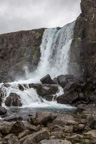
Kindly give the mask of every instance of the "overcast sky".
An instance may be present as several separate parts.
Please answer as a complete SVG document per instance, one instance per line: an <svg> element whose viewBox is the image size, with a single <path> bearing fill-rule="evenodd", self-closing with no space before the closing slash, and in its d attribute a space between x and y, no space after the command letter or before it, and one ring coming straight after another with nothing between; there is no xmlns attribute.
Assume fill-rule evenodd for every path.
<svg viewBox="0 0 96 144"><path fill-rule="evenodd" d="M55 27L59 26L61 27L70 22L74 21L76 18L80 13L80 0L0 0L0 33L5 33L22 30L27 30L44 27Z"/></svg>

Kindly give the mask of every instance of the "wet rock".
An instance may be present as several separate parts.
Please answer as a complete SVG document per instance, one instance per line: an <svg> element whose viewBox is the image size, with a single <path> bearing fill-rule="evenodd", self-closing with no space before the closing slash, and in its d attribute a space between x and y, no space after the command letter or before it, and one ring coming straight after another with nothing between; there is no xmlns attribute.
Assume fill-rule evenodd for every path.
<svg viewBox="0 0 96 144"><path fill-rule="evenodd" d="M49 74L47 75L41 79L40 80L42 84L55 84L55 83L51 78Z"/></svg>
<svg viewBox="0 0 96 144"><path fill-rule="evenodd" d="M23 121L18 121L14 123L11 129L11 133L17 134L22 132L23 131L25 127L23 123L21 122Z"/></svg>
<svg viewBox="0 0 96 144"><path fill-rule="evenodd" d="M58 84L63 88L64 88L67 83L67 79L66 79L65 75L61 75L57 77Z"/></svg>
<svg viewBox="0 0 96 144"><path fill-rule="evenodd" d="M22 117L18 116L10 116L3 119L5 121L9 121L9 122L13 121L22 120Z"/></svg>
<svg viewBox="0 0 96 144"><path fill-rule="evenodd" d="M40 84L29 84L29 87L32 88L36 89L36 91L38 95L43 97L55 94L58 92L58 86L56 85L52 85L42 84L44 85Z"/></svg>
<svg viewBox="0 0 96 144"><path fill-rule="evenodd" d="M48 101L53 101L51 100L56 99L56 97L51 95L47 96L44 96L44 100L45 99Z"/></svg>
<svg viewBox="0 0 96 144"><path fill-rule="evenodd" d="M0 115L5 115L7 112L7 110L3 107L0 106Z"/></svg>
<svg viewBox="0 0 96 144"><path fill-rule="evenodd" d="M36 144L40 142L41 140L45 139L49 139L49 136L47 131L46 130L42 130L38 132L37 132L26 137L26 140L21 144Z"/></svg>
<svg viewBox="0 0 96 144"><path fill-rule="evenodd" d="M57 98L57 102L63 104L76 104L77 101L78 103L78 94L77 93L73 91L68 91L70 92L66 92L65 94L58 97Z"/></svg>
<svg viewBox="0 0 96 144"><path fill-rule="evenodd" d="M71 142L67 140L56 139L53 139L49 140L43 140L39 143L42 144L73 144Z"/></svg>
<svg viewBox="0 0 96 144"><path fill-rule="evenodd" d="M9 134L13 125L13 124L9 122L3 121L4 122L0 122L0 132L3 134Z"/></svg>
<svg viewBox="0 0 96 144"><path fill-rule="evenodd" d="M21 100L20 96L14 93L12 93L6 98L5 103L5 105L8 106L22 106Z"/></svg>
<svg viewBox="0 0 96 144"><path fill-rule="evenodd" d="M77 83L73 82L69 81L71 82L67 82L69 83L64 87L64 92L67 92L68 91L77 89L78 86Z"/></svg>

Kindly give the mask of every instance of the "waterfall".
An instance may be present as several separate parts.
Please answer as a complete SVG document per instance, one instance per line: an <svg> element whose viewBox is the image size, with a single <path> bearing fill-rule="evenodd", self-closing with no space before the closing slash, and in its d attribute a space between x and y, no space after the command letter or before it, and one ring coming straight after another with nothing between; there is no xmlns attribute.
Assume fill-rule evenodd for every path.
<svg viewBox="0 0 96 144"><path fill-rule="evenodd" d="M38 65L37 70L33 73L29 73L28 78L27 76L28 82L39 82L39 80L43 77L48 74L53 78L59 75L66 74L68 74L68 70L69 54L70 47L73 37L74 28L75 22L71 22L73 23L68 24L62 28L52 28L46 29L43 35L42 43L40 47L40 51L41 55L40 61Z"/></svg>
<svg viewBox="0 0 96 144"><path fill-rule="evenodd" d="M51 74L49 75L53 78L59 75L68 73L68 69L69 55L70 45L72 41L73 37L73 33L75 22L74 22L67 25L62 28L59 28L45 29L42 40L42 43L40 47L41 57L36 71L32 73L27 74L27 80L23 80L15 81L11 83L9 83L11 87L7 87L3 86L3 84L0 85L4 91L4 102L6 98L7 97L11 94L9 93L17 93L21 98L21 100L23 104L23 106L35 107L39 107L52 106L57 107L58 104L60 108L61 105L53 101L54 102L49 102L45 100L43 100L43 104L40 103L42 103L38 95L34 89L28 87L23 90L25 91L20 91L19 87L18 89L18 84L23 84L34 83L40 82L40 79L47 74ZM57 95L59 94L59 95L63 93L63 91L60 87L58 92ZM63 105L63 107L67 107L65 106Z"/></svg>

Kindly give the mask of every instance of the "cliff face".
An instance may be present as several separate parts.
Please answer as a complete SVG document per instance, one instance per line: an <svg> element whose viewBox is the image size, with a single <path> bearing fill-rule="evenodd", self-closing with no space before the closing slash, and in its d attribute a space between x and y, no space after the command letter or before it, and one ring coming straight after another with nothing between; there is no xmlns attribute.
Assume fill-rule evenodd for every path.
<svg viewBox="0 0 96 144"><path fill-rule="evenodd" d="M82 46L84 58L85 69L85 73L94 77L96 77L96 0L81 0L81 7L82 13L84 24L84 36L82 40Z"/></svg>
<svg viewBox="0 0 96 144"><path fill-rule="evenodd" d="M69 72L77 75L82 74L87 74L85 75L96 77L96 0L81 0L81 6L82 14L77 18L74 30L74 39L71 46L70 55Z"/></svg>
<svg viewBox="0 0 96 144"><path fill-rule="evenodd" d="M27 31L22 31L13 33L5 34L0 35L0 82L8 81L13 80L14 80L17 75L22 76L24 73L24 66L26 66L27 65L30 71L32 71L37 68L36 67L38 64L40 57L40 45L42 40L42 36L44 31L44 29L39 29L35 30Z"/></svg>

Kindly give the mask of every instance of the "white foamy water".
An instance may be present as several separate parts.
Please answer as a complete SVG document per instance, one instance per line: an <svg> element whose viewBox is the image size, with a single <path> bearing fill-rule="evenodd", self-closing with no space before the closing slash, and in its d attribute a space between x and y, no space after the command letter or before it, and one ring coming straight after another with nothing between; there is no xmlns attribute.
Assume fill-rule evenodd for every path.
<svg viewBox="0 0 96 144"><path fill-rule="evenodd" d="M14 93L18 94L21 98L21 101L23 105L23 107L50 107L57 108L55 107L62 108L72 108L72 107L64 105L59 104L55 101L49 102L45 100L42 101L41 99L33 88L28 88L30 87L25 88L24 91L19 90L18 85L19 84L27 84L40 82L40 79L44 76L48 74L53 78L59 75L64 74L68 74L68 69L69 55L70 45L72 41L73 37L73 31L75 22L72 23L67 25L60 29L56 28L48 29L47 28L44 32L42 40L42 43L40 47L41 56L40 61L38 65L37 70L33 73L28 73L26 69L26 74L27 80L20 80L9 83L10 85L10 87L5 87L0 84L0 88L1 86L4 92L4 97L3 101L11 94L9 93ZM59 90L57 94L55 95L59 96L63 94L63 92L62 88L59 87ZM5 105L4 102L3 105Z"/></svg>

